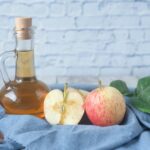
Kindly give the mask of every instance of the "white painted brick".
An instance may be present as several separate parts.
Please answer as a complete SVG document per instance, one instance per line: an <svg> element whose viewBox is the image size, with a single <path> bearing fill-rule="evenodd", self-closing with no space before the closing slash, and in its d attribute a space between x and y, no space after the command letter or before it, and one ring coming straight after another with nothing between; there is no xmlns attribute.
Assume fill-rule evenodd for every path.
<svg viewBox="0 0 150 150"><path fill-rule="evenodd" d="M142 16L141 19L141 26L144 27L148 27L149 29L150 25L150 16Z"/></svg>
<svg viewBox="0 0 150 150"><path fill-rule="evenodd" d="M57 43L59 43L64 42L64 38L65 32L61 31L48 31L47 34L47 38L48 42Z"/></svg>
<svg viewBox="0 0 150 150"><path fill-rule="evenodd" d="M35 46L35 50L36 54L41 56L54 55L58 56L64 54L70 54L77 53L77 52L72 50L72 48L73 44L71 43L65 43L67 44L61 43L56 43L58 44L54 43L48 43L44 44L36 44Z"/></svg>
<svg viewBox="0 0 150 150"><path fill-rule="evenodd" d="M49 30L60 30L69 29L73 29L75 28L74 19L75 18L65 17L59 17L61 18L56 17L58 18L53 18L43 19L41 20L42 22L41 28L45 29L45 28Z"/></svg>
<svg viewBox="0 0 150 150"><path fill-rule="evenodd" d="M69 42L80 41L78 42L82 41L80 42L87 41L94 41L99 39L98 34L99 36L99 32L96 30L97 31L89 30L82 30L84 31L80 30L82 31L70 31L66 32L65 37L65 41L71 41Z"/></svg>
<svg viewBox="0 0 150 150"><path fill-rule="evenodd" d="M43 43L47 42L47 32L44 30L35 30L34 37L34 42L37 43Z"/></svg>
<svg viewBox="0 0 150 150"><path fill-rule="evenodd" d="M73 43L72 48L71 50L76 53L83 54L81 53L85 54L89 52L92 53L97 51L98 49L98 42L75 42L77 43Z"/></svg>
<svg viewBox="0 0 150 150"><path fill-rule="evenodd" d="M0 53L7 50L13 49L15 45L12 29L14 26L14 17L21 16L33 17L33 25L38 27L35 34L35 48L36 64L38 76L67 76L71 75L84 76L115 76L122 77L128 75L140 76L149 75L149 70L150 63L149 59L150 53L150 6L148 1L120 0L109 0L105 1L101 0L38 0L32 0L28 1L24 0L14 0L13 2L9 0L0 0ZM9 65L11 71L14 67Z"/></svg>
<svg viewBox="0 0 150 150"><path fill-rule="evenodd" d="M59 59L59 57L57 56L51 55L47 57L46 56L42 57L41 57L37 55L36 54L37 58L36 56L35 61L36 67L41 68L41 63L42 65L43 66L45 67L50 66L54 66L52 67L57 66Z"/></svg>
<svg viewBox="0 0 150 150"><path fill-rule="evenodd" d="M85 3L83 6L83 15L88 16L94 16L99 14L98 5L98 3L96 2L92 3L94 2L89 2L91 3Z"/></svg>
<svg viewBox="0 0 150 150"><path fill-rule="evenodd" d="M83 28L88 29L89 28L93 29L106 28L107 27L108 28L110 24L110 23L107 17L98 17L92 16L94 17L78 17L76 21L77 25L78 28L82 28L83 30Z"/></svg>
<svg viewBox="0 0 150 150"><path fill-rule="evenodd" d="M150 55L143 55L145 56L141 56L142 61L141 62L143 66L150 66Z"/></svg>
<svg viewBox="0 0 150 150"><path fill-rule="evenodd" d="M42 4L35 4L31 6L29 6L22 4L12 4L11 7L12 7L11 10L12 10L10 15L19 16L31 16L31 17L35 16L39 17L43 17L48 15L48 7L46 5Z"/></svg>
<svg viewBox="0 0 150 150"><path fill-rule="evenodd" d="M93 66L96 67L96 66L101 67L106 67L110 66L110 56L109 55L105 55L97 54L95 57L94 61L93 62Z"/></svg>
<svg viewBox="0 0 150 150"><path fill-rule="evenodd" d="M99 33L98 37L100 41L106 41L110 42L114 40L114 37L111 31L109 30L110 31L104 30L103 31L99 31Z"/></svg>
<svg viewBox="0 0 150 150"><path fill-rule="evenodd" d="M146 76L150 75L150 67L142 67L138 68L140 67L137 67L133 68L133 75L139 77Z"/></svg>
<svg viewBox="0 0 150 150"><path fill-rule="evenodd" d="M91 67L93 68L85 67L71 67L67 69L67 75L70 76L82 76L80 75L85 76L98 76L99 72L99 68L97 68Z"/></svg>
<svg viewBox="0 0 150 150"><path fill-rule="evenodd" d="M52 76L57 76L55 77L59 76L62 76L67 74L66 69L67 68L57 67L51 66L47 66L45 67L37 68L36 71L37 76L43 76L47 75L51 77Z"/></svg>
<svg viewBox="0 0 150 150"><path fill-rule="evenodd" d="M8 15L6 16L11 15L10 13L11 9L11 5L12 7L11 3L2 3L0 6L0 15Z"/></svg>
<svg viewBox="0 0 150 150"><path fill-rule="evenodd" d="M104 76L108 75L106 76L124 76L132 74L131 73L131 72L130 68L102 68L100 74L100 75Z"/></svg>
<svg viewBox="0 0 150 150"><path fill-rule="evenodd" d="M83 59L79 59L81 58L77 55L64 55L63 57L59 57L59 61L57 65L63 67L78 67L85 66L84 63L85 65L85 61L83 64L84 58ZM88 67L88 65L90 63L86 63ZM87 56L86 58L88 58Z"/></svg>
<svg viewBox="0 0 150 150"><path fill-rule="evenodd" d="M138 41L136 42L144 41L144 31L142 30L133 30L129 31L129 34L130 40L135 42Z"/></svg>
<svg viewBox="0 0 150 150"><path fill-rule="evenodd" d="M139 54L150 54L150 43L148 42L144 43L140 43L138 46L138 48L136 52L134 53Z"/></svg>
<svg viewBox="0 0 150 150"><path fill-rule="evenodd" d="M96 28L97 29L101 28L106 29L104 28L108 29L111 28L109 29L120 28L133 28L137 27L136 28L140 27L140 18L136 16L120 16L122 17L118 16L99 16L99 17L94 16L92 17L78 17L76 21L77 23L77 27L80 28L93 28L91 29Z"/></svg>
<svg viewBox="0 0 150 150"><path fill-rule="evenodd" d="M15 0L16 3L21 3L31 5L29 4L40 3L42 2L43 3L50 3L56 1L54 0L27 0L29 1L25 0Z"/></svg>
<svg viewBox="0 0 150 150"><path fill-rule="evenodd" d="M82 11L81 8L81 4L79 2L76 2L72 3L68 3L67 6L67 15L70 16L80 16Z"/></svg>
<svg viewBox="0 0 150 150"><path fill-rule="evenodd" d="M0 29L0 40L2 40L7 39L8 35L8 30Z"/></svg>
<svg viewBox="0 0 150 150"><path fill-rule="evenodd" d="M7 51L12 50L15 48L15 43L14 42L10 42L6 41L5 43L4 41L3 47L3 51L6 51L9 50Z"/></svg>
<svg viewBox="0 0 150 150"><path fill-rule="evenodd" d="M125 67L126 66L126 62L127 58L126 56L122 56L114 55L116 56L112 56L108 59L110 59L110 66L115 67Z"/></svg>
<svg viewBox="0 0 150 150"><path fill-rule="evenodd" d="M66 8L64 4L60 3L53 3L52 5L51 3L50 12L50 16L55 16L53 17L58 16L64 16L66 12Z"/></svg>
<svg viewBox="0 0 150 150"><path fill-rule="evenodd" d="M14 24L14 19L13 21L14 18L1 15L0 18L1 22L0 20L0 28L2 29L6 29L13 30Z"/></svg>
<svg viewBox="0 0 150 150"><path fill-rule="evenodd" d="M128 30L123 30L119 29L117 30L113 30L113 35L116 41L127 41L129 36Z"/></svg>
<svg viewBox="0 0 150 150"><path fill-rule="evenodd" d="M125 15L133 15L142 14L146 14L150 12L148 7L147 4L147 3L140 1L142 2L133 2L133 3L125 1L118 2L118 0L116 3L111 0L111 1L102 6L100 4L100 7L99 14L104 15L122 15L120 16Z"/></svg>
<svg viewBox="0 0 150 150"><path fill-rule="evenodd" d="M106 52L112 54L120 54L129 55L133 55L135 52L136 47L135 46L133 43L117 42L110 44L108 44L106 48Z"/></svg>
<svg viewBox="0 0 150 150"><path fill-rule="evenodd" d="M150 29L143 30L144 32L144 40L146 41L150 41Z"/></svg>
<svg viewBox="0 0 150 150"><path fill-rule="evenodd" d="M126 66L127 66L131 68L134 66L138 67L139 66L143 66L143 61L141 57L142 56L135 56L133 57L132 55L131 57L127 57L126 62Z"/></svg>
<svg viewBox="0 0 150 150"><path fill-rule="evenodd" d="M93 84L98 84L98 77L96 76L92 77L86 76L87 77L81 76L58 76L57 79L57 83L61 83L62 84L66 83L71 84L71 83L80 84L85 84L83 85L88 84L86 85Z"/></svg>
<svg viewBox="0 0 150 150"><path fill-rule="evenodd" d="M128 29L133 28L138 28L140 25L140 18L137 16L120 16L122 17L118 16L112 16L114 17L110 17L109 21L110 23L110 27L113 28L130 28Z"/></svg>

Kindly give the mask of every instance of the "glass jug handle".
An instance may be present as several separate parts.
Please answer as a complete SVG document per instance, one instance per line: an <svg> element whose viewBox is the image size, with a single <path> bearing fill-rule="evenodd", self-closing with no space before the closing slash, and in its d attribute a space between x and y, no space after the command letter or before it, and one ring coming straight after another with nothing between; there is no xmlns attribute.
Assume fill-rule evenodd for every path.
<svg viewBox="0 0 150 150"><path fill-rule="evenodd" d="M10 50L12 51L7 51L2 53L0 56L0 71L3 81L5 85L9 82L11 81L6 70L5 61L8 59L6 58L12 57L16 57L16 53L15 50Z"/></svg>

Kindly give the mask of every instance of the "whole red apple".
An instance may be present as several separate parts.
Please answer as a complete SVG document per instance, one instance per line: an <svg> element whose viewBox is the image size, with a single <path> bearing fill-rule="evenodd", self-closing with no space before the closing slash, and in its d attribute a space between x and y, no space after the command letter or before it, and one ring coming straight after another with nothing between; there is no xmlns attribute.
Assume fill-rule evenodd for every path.
<svg viewBox="0 0 150 150"><path fill-rule="evenodd" d="M87 97L86 96L85 105L84 103L85 110L90 121L95 125L104 126L108 126L118 124L123 120L126 110L126 106L125 101L123 96L116 88L112 87L100 87L102 88L98 88L89 93Z"/></svg>

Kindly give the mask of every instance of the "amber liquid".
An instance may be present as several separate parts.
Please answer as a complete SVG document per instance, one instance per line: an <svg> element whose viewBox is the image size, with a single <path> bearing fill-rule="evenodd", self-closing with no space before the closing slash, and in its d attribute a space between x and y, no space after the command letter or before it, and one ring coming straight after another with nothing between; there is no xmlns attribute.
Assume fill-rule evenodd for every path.
<svg viewBox="0 0 150 150"><path fill-rule="evenodd" d="M17 54L16 71L16 75L15 80L7 84L1 89L0 94L1 105L4 107L6 113L11 114L27 114L34 115L38 117L43 118L44 116L43 109L43 105L44 99L49 90L47 86L42 82L36 79L34 69L33 56L33 52L32 50L30 51L18 51Z"/></svg>

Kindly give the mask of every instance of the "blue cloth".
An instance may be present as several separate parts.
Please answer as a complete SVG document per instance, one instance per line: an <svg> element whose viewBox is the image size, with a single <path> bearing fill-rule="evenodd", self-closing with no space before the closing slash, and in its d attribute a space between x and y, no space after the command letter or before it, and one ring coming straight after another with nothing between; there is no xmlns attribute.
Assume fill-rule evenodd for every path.
<svg viewBox="0 0 150 150"><path fill-rule="evenodd" d="M0 110L0 131L4 134L5 138L4 142L0 144L0 150L15 150L19 149L32 150L109 150L113 149L120 150L149 150L150 136L150 115L139 111L132 107L130 100L126 98L127 107L127 111L124 120L120 125L116 125L107 127L102 127L91 125L51 125L45 120L37 118L33 116L27 115L6 115L1 107ZM90 87L84 87L86 89L90 89Z"/></svg>

